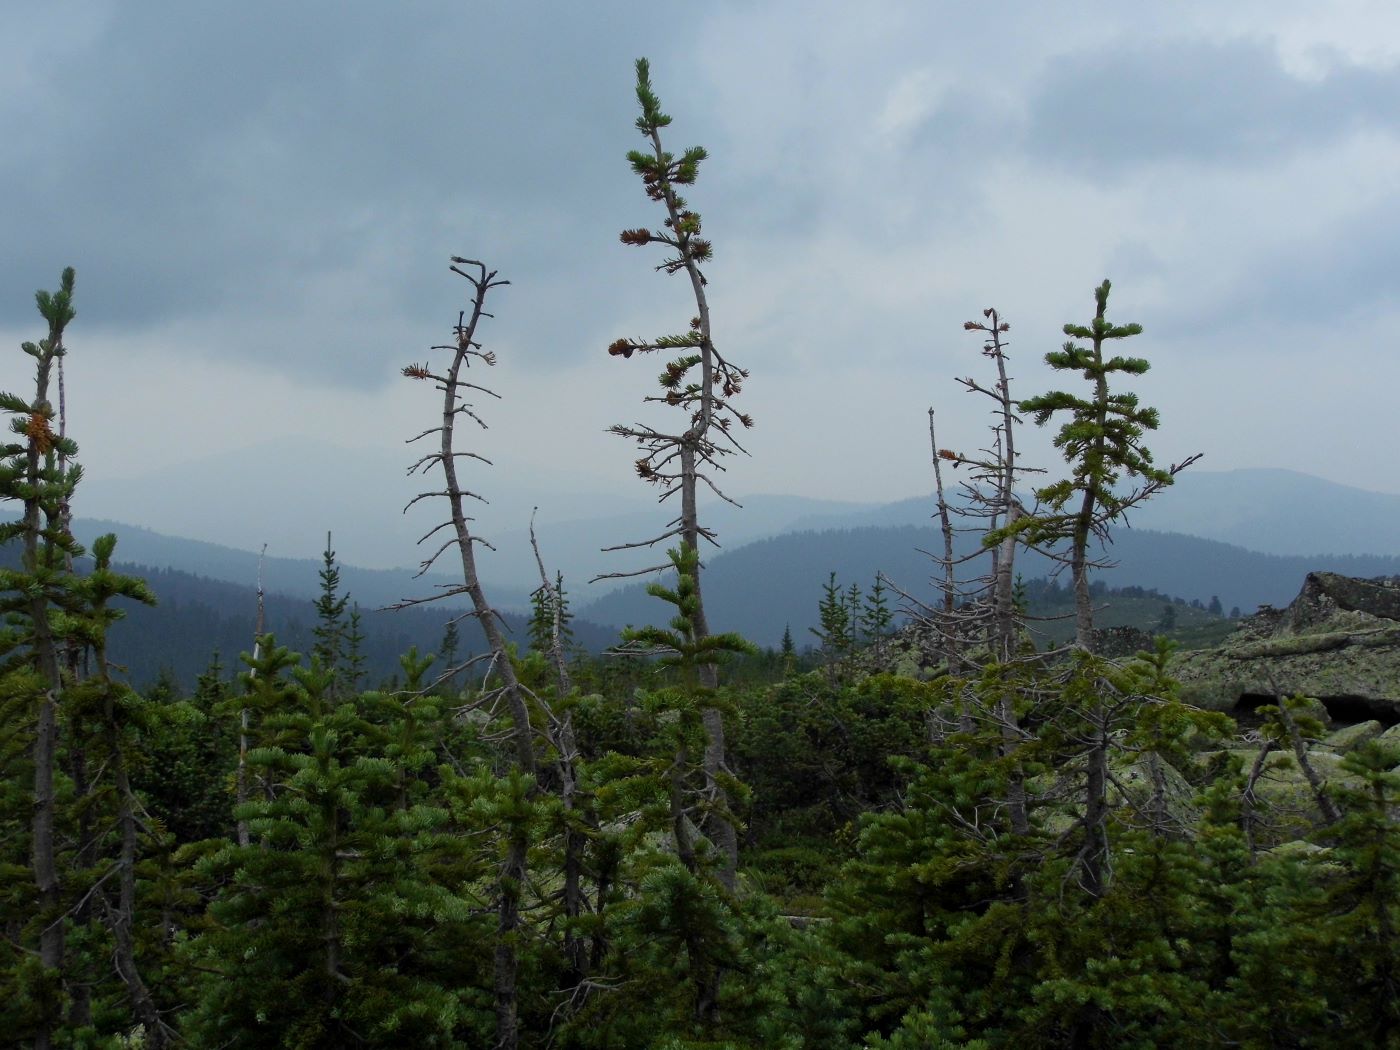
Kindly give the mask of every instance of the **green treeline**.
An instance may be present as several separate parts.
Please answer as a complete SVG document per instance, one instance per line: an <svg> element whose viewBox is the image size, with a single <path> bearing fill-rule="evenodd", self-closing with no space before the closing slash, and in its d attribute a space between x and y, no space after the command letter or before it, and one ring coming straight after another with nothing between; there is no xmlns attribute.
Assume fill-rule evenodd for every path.
<svg viewBox="0 0 1400 1050"><path fill-rule="evenodd" d="M564 811L543 743L538 793L514 773L498 720L454 690L421 692L427 660L404 657L405 693L329 691L329 675L267 639L238 678L214 666L190 696L122 693L121 736L107 737L91 704L64 705L55 862L65 876L59 901L36 913L27 866L24 791L33 767L23 751L34 719L7 678L5 777L3 1019L10 1033L30 1033L49 1011L58 1046L176 1045L258 1047L491 1046L495 871L511 835L531 843L521 902L519 1045L544 1047L1385 1046L1396 1040L1397 902L1400 747L1376 741L1344 757L1332 790L1342 817L1329 824L1315 805L1272 805L1247 787L1256 754L1225 719L1184 709L1155 656L1118 666L1094 657L1036 670L987 665L975 676L920 681L888 674L797 672L775 684L726 690L736 811L743 824L739 889L729 894L714 876L720 860L699 831L705 807L693 758L704 746L699 713L676 676L635 661L577 660L569 697L555 697L547 658L533 649L518 657L520 677L574 719L582 810ZM1088 743L1082 697L1111 690L1115 699L1106 889L1089 894L1078 870ZM113 961L119 927L120 799L107 773L79 777L122 754L140 814L131 918L132 954L170 1041L140 1043L132 993ZM69 931L62 986L47 980L26 947L56 917ZM697 870L688 870L675 849L670 798L677 789L688 794ZM1009 690L1025 708L1025 738L1008 757L993 712ZM565 839L581 834L580 914L564 915ZM1012 830L1005 803L1013 776L1027 776L1029 830ZM241 712L249 711L246 801L235 802Z"/></svg>

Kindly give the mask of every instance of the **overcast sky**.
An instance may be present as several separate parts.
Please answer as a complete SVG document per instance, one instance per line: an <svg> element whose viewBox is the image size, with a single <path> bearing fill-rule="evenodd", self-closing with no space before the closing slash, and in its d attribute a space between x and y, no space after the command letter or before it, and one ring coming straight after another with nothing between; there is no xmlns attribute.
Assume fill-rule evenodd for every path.
<svg viewBox="0 0 1400 1050"><path fill-rule="evenodd" d="M431 423L432 392L398 373L446 336L465 298L448 256L480 257L509 280L481 337L501 358L490 379L503 401L482 406L492 430L471 436L501 476L579 487L634 492L629 447L603 432L610 423L657 419L642 403L662 362L608 358L610 341L680 330L692 312L682 282L653 272L658 256L618 243L618 230L660 221L624 160L637 143L632 60L644 54L672 123L669 146L704 145L711 154L690 197L716 247L709 275L717 343L753 375L740 400L758 422L728 489L862 500L897 499L928 488L927 407L939 409L941 444L977 446L988 417L952 378L983 372L978 342L961 324L994 304L1012 324L1014 391L1026 397L1055 383L1040 358L1061 343L1060 325L1090 317L1094 284L1112 277L1111 316L1146 327L1131 347L1154 365L1137 387L1164 419L1153 446L1163 462L1204 451L1203 469L1282 466L1373 489L1400 493L1396 391L1400 389L1400 6L1392 2L822 3L253 2L54 2L0 13L0 336L9 347L41 335L31 293L75 265L79 316L70 333L69 412L90 476L114 480L271 442L286 455L228 480L255 492L255 470L296 472L299 440L381 451ZM29 361L14 348L0 356L0 388L25 391Z"/></svg>

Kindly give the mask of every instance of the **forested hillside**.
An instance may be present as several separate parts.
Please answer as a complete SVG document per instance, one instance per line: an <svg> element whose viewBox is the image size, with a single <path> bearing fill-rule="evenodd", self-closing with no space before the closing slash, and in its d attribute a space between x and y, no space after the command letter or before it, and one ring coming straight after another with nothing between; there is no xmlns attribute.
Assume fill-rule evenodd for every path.
<svg viewBox="0 0 1400 1050"><path fill-rule="evenodd" d="M78 288L73 268L37 297L39 339L21 346L33 384L0 395L9 435L0 451L0 549L0 1029L13 1044L49 1050L436 1048L515 1050L905 1050L1400 1047L1400 732L1373 719L1332 727L1336 712L1400 714L1400 582L1310 578L1295 606L1248 619L1228 650L1188 654L1211 710L1185 703L1170 636L1231 629L1230 606L1291 599L1303 567L1393 573L1393 559L1283 559L1201 540L1125 529L1130 513L1164 499L1201 454L1153 455L1172 425L1141 400L1143 326L1118 317L1130 295L1102 279L1038 369L1011 382L1005 317L994 307L948 327L977 348L979 373L947 384L989 410L987 432L952 448L928 428L936 488L929 525L782 536L711 556L708 512L758 424L741 399L751 375L721 336L737 309L709 287L718 249L690 195L710 167L703 147L676 148L647 60L635 62L634 223L619 232L639 275L673 292L661 334L619 335L594 356L636 403L611 427L621 464L661 505L641 535L618 539L618 578L649 581L591 606L625 625L611 648L571 610L573 586L531 541L538 581L527 618L501 613L475 511L490 483L491 419L533 410L529 390L514 392L496 317L512 308L510 281L481 259L449 257L458 301L426 305L448 322L397 373L422 415L407 442L425 580L387 613L357 609L329 539L312 594L293 597L122 562L120 536L74 534L85 481L63 378L84 360L68 343ZM1343 650L1366 657L1362 706L1327 663ZM1338 686L1334 696L1289 695L1269 675L1285 658L1300 680ZM1113 630L1114 602L1135 607L1157 636ZM1022 452L1032 427L1055 453L1037 467ZM124 662L173 669L153 684L128 675ZM1055 635L1038 634L1037 611L1057 613ZM567 165L537 157L553 185Z"/></svg>
<svg viewBox="0 0 1400 1050"><path fill-rule="evenodd" d="M800 638L816 625L816 611L826 573L834 571L843 582L868 587L878 572L924 602L934 598L938 570L928 553L941 543L934 523L924 526L886 526L785 534L707 556L706 598L721 620L762 646L776 646L786 624ZM1112 587L1142 587L1207 605L1215 597L1224 608L1251 612L1261 604L1286 605L1308 571L1322 570L1363 577L1400 574L1400 556L1274 556L1180 534L1128 529L1117 531L1105 555L1114 565L1094 575ZM621 624L643 622L653 601L641 585L633 585L579 606L581 614L598 623ZM1024 579L1041 579L1056 568L1052 561L1030 552L1018 565ZM955 548L960 557L975 551L979 540L975 535L961 535Z"/></svg>

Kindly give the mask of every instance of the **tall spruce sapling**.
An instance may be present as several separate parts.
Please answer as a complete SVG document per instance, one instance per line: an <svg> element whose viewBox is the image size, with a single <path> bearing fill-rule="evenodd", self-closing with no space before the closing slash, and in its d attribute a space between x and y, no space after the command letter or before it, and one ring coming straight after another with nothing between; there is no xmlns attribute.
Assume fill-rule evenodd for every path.
<svg viewBox="0 0 1400 1050"><path fill-rule="evenodd" d="M698 811L707 825L735 826L730 801L742 786L730 777L716 786L707 760L701 765L706 783L697 800L688 783L693 770L690 742L697 718L703 730L708 713L720 710L720 699L706 682L707 670L736 654L756 654L757 648L736 633L710 634L699 629L698 553L683 544L667 551L676 574L674 589L655 582L648 584L647 591L675 609L668 626L624 629L625 645L656 657L661 667L670 670L679 684L644 695L644 702L672 716L666 721L672 755L663 756L669 821L682 872L657 871L642 909L658 906L664 917L657 925L682 946L694 995L694 1017L708 1026L716 1020L721 977L732 954L726 923L727 904L715 898L705 876L710 867L692 831L691 814ZM729 857L720 852L717 875L726 889L732 891ZM683 893L653 891L669 886L683 888Z"/></svg>
<svg viewBox="0 0 1400 1050"><path fill-rule="evenodd" d="M723 469L722 458L743 450L733 431L753 426L752 418L731 406L749 373L726 359L714 344L703 264L712 258L712 243L702 236L702 220L677 190L694 184L707 151L691 146L678 157L664 149L660 132L670 124L650 81L648 61L638 59L636 95L642 112L634 124L647 141L648 149L631 151L627 157L650 199L663 207L665 216L659 228L638 227L621 232L622 243L635 246L661 245L669 253L656 268L670 275L686 275L696 308L687 331L648 340L622 338L609 345L608 354L624 358L660 351L675 354L659 376L660 393L645 398L683 411L684 428L660 429L642 423L612 426L609 431L634 442L641 453L634 466L641 479L662 489L659 502L678 494L681 508L661 534L609 549L647 548L674 539L696 554L693 626L701 640L710 634L702 595L699 541L715 542L713 531L700 524L696 502L701 484L730 503L712 476ZM728 774L723 717L717 708L707 708L703 715L707 744L704 764L710 792L723 801L723 782ZM708 830L727 859L723 879L730 889L737 885L737 832L725 816L727 804L716 807ZM718 682L716 665L706 663L698 668L699 685L712 691ZM672 568L664 564L606 576L631 576Z"/></svg>
<svg viewBox="0 0 1400 1050"><path fill-rule="evenodd" d="M1112 391L1110 381L1118 375L1141 376L1151 368L1146 359L1106 354L1109 344L1141 334L1140 324L1113 325L1106 315L1111 283L1105 279L1095 291L1096 314L1089 325L1065 324L1063 331L1071 339L1044 358L1054 370L1077 372L1092 386L1087 397L1059 390L1020 401L1016 407L1043 426L1058 417L1066 417L1053 441L1070 467L1070 477L1037 489L1038 509L1005 524L987 540L995 544L1012 535L1043 550L1057 543L1068 543L1068 549L1050 553L1071 569L1075 598L1076 622L1075 644L1081 655L1064 691L1081 699L1071 713L1080 723L1075 732L1085 743L1082 837L1076 859L1081 885L1092 899L1105 894L1110 876L1109 816L1110 757L1115 720L1137 706L1111 689L1111 676L1089 658L1095 647L1090 569L1105 563L1089 554L1090 542L1108 543L1112 524L1121 521L1129 510L1173 482L1177 474L1200 458L1198 453L1166 469L1158 468L1143 436L1160 425L1157 410L1141 406L1136 393Z"/></svg>
<svg viewBox="0 0 1400 1050"><path fill-rule="evenodd" d="M818 604L819 626L808 629L820 641L820 651L826 670L829 683L834 685L844 673L851 653L852 619L853 612L849 604L848 592L838 586L834 570L822 588L822 596Z"/></svg>
<svg viewBox="0 0 1400 1050"><path fill-rule="evenodd" d="M115 597L153 604L153 595L141 580L115 573L109 565L116 538L105 534L94 543L95 565L85 577L74 572L74 560L85 552L71 533L71 502L83 472L64 420L62 374L67 326L73 319L74 270L67 268L56 292L37 291L36 304L49 329L45 339L21 347L36 362L34 399L0 393L0 408L10 415L13 439L0 446L0 499L20 503L19 520L0 524L0 544L21 540L20 567L0 570L0 612L8 626L0 635L0 694L7 723L2 746L7 753L26 743L34 793L24 807L30 815L28 842L34 884L22 914L5 917L13 942L28 959L19 976L35 1047L49 1047L62 1029L86 1028L93 1020L92 999L108 976L105 967L84 975L75 967L87 944L100 944L89 928L101 920L111 938L116 969L135 1014L148 1025L150 1046L164 1046L168 1032L160 1022L137 961L135 942L136 868L142 839L129 772L136 746L130 731L146 714L140 698L112 678L106 652L107 628L123 613L109 604ZM56 413L49 394L57 370L59 407ZM58 760L66 754L70 783L64 784ZM70 954L65 935L71 924L76 946ZM92 886L84 883L92 872L105 872Z"/></svg>
<svg viewBox="0 0 1400 1050"><path fill-rule="evenodd" d="M347 625L346 612L351 596L341 591L339 569L328 530L326 547L323 553L323 566L318 572L322 590L314 604L318 620L313 628L314 643L311 656L328 675L328 695L332 701L338 698L343 683Z"/></svg>
<svg viewBox="0 0 1400 1050"><path fill-rule="evenodd" d="M35 386L32 400L10 393L0 394L0 408L9 415L13 438L0 449L0 499L21 505L19 520L0 524L0 545L18 539L22 542L21 569L5 570L0 580L4 595L0 607L19 627L9 640L9 669L28 673L34 723L31 751L34 790L30 846L38 912L38 961L47 990L35 996L44 1004L35 1037L35 1047L51 1046L65 962L65 931L61 916L63 893L58 861L56 775L59 752L59 703L63 685L59 658L63 640L54 629L53 613L75 605L68 559L83 553L67 526L67 507L81 475L81 466L67 462L77 453L76 442L54 431L55 411L49 396L54 366L65 356L64 331L75 316L73 305L74 270L64 269L58 292L37 291L36 304L48 327L48 335L37 343L24 342L21 349L35 360Z"/></svg>
<svg viewBox="0 0 1400 1050"><path fill-rule="evenodd" d="M894 615L889 605L888 590L882 573L878 573L860 608L859 625L866 642L870 646L877 667L883 668L886 654L886 644L890 638Z"/></svg>
<svg viewBox="0 0 1400 1050"><path fill-rule="evenodd" d="M158 1050L179 1039L174 1030L163 1018L149 982L151 962L138 956L137 880L144 838L165 839L165 831L148 817L132 785L130 768L143 752L142 730L150 730L140 696L113 678L107 648L108 631L125 613L111 604L116 597L154 606L155 596L142 580L113 571L111 561L117 537L107 533L93 541L93 568L74 586L81 605L71 620L75 640L92 654L93 675L69 688L65 700L70 723L81 723L85 714L101 727L102 767L110 778L117 839L115 894L102 887L99 892L105 922L112 937L115 969L124 986L132 1014L145 1030L146 1045Z"/></svg>
<svg viewBox="0 0 1400 1050"><path fill-rule="evenodd" d="M1059 351L1049 352L1044 359L1055 371L1079 373L1092 387L1087 397L1059 390L1020 401L1017 409L1032 416L1039 427L1067 415L1053 441L1070 467L1070 477L1037 489L1036 496L1044 509L1005 525L1006 531L1022 533L1027 541L1039 546L1068 540L1069 550L1062 556L1071 568L1076 604L1076 644L1085 651L1093 650L1093 612L1088 571L1096 565L1088 550L1093 540L1108 542L1110 526L1123 519L1127 512L1173 482L1177 474L1201 458L1199 452L1165 469L1155 466L1152 452L1144 445L1144 433L1158 429L1158 410L1140 406L1136 393L1111 391L1110 381L1118 375L1143 376L1151 367L1144 358L1105 355L1108 344L1141 334L1141 324L1114 325L1105 317L1111 285L1107 278L1095 290L1096 313L1089 325L1065 324L1063 331L1070 338Z"/></svg>

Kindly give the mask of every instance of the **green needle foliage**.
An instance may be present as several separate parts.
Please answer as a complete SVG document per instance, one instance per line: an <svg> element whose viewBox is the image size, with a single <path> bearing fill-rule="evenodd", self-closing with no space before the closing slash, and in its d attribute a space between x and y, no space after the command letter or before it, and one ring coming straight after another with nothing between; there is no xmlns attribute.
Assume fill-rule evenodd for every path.
<svg viewBox="0 0 1400 1050"><path fill-rule="evenodd" d="M1070 549L1063 559L1071 565L1076 597L1076 642L1084 649L1093 649L1093 621L1087 574L1093 563L1087 551L1092 538L1108 540L1108 525L1121 519L1126 511L1172 483L1176 474L1200 457L1195 455L1165 470L1155 466L1152 453L1143 442L1144 434L1159 427L1157 410L1140 406L1137 394L1110 389L1114 377L1144 375L1151 365L1143 358L1106 354L1109 344L1141 334L1140 324L1113 325L1106 317L1111 282L1105 279L1095 291L1096 314L1089 325L1065 324L1063 331L1071 340L1044 358L1049 367L1061 372L1078 372L1091 388L1086 396L1058 390L1020 401L1017 407L1042 427L1055 418L1067 416L1053 440L1072 470L1070 477L1038 489L1035 494L1044 508L990 533L983 542L992 547L1009 534L1037 547L1068 539Z"/></svg>
<svg viewBox="0 0 1400 1050"><path fill-rule="evenodd" d="M1044 426L1059 413L1069 414L1053 440L1072 467L1072 477L1040 489L1036 495L1057 512L1064 509L1077 494L1087 501L1090 515L1101 511L1112 518L1128 506L1114 488L1124 474L1161 485L1171 484L1171 473L1154 466L1151 452L1141 443L1145 431L1158 429L1159 415L1155 409L1140 407L1136 393L1110 391L1110 382L1115 375L1143 375L1151 368L1143 357L1105 356L1105 344L1139 335L1143 329L1139 323L1116 325L1105 318L1111 283L1106 279L1095 291L1096 315L1088 326L1065 324L1063 333L1072 338L1060 350L1046 354L1045 362L1057 371L1078 372L1093 388L1089 397L1058 390L1020 401L1018 409L1033 416L1037 425ZM1075 339L1089 341L1087 346L1076 344Z"/></svg>
<svg viewBox="0 0 1400 1050"><path fill-rule="evenodd" d="M204 984L199 1006L188 1019L188 1037L198 1045L301 1047L342 1046L455 1046L473 1030L489 1031L489 1020L470 1004L482 975L462 971L448 948L489 935L452 882L461 877L465 842L451 833L450 806L426 800L426 786L440 775L428 765L428 740L442 719L431 698L425 712L370 695L364 704L319 705L281 675L295 661L268 637L252 678L265 741L247 756L262 794L237 810L255 840L243 848L229 842L199 862L198 875L218 888L210 909L211 927L188 946L189 961L220 976Z"/></svg>
<svg viewBox="0 0 1400 1050"><path fill-rule="evenodd" d="M673 589L658 583L647 584L647 593L673 606L676 611L667 628L650 626L623 631L623 642L657 654L660 666L674 670L687 688L698 690L706 687L701 684L700 669L721 662L728 656L739 654L757 654L757 648L736 633L704 634L696 627L699 610L698 573L698 554L693 548L679 547L666 552L676 572L676 583Z"/></svg>
<svg viewBox="0 0 1400 1050"><path fill-rule="evenodd" d="M347 630L346 615L351 596L340 592L340 572L335 553L331 546L331 534L327 532L327 544L323 554L323 565L318 574L321 584L321 592L314 604L318 621L313 628L315 643L311 652L328 676L326 690L333 700L339 693L347 670L344 666L346 656Z"/></svg>

